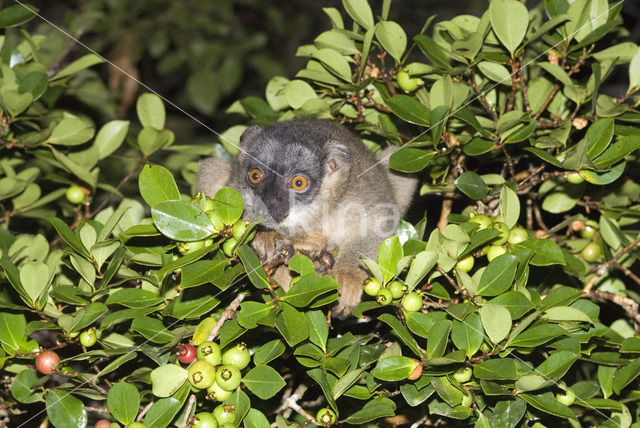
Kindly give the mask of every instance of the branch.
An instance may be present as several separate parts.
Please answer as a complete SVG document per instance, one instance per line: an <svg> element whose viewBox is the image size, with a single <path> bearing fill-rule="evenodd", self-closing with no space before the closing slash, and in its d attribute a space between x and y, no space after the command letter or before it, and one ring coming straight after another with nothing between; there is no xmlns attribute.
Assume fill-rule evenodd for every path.
<svg viewBox="0 0 640 428"><path fill-rule="evenodd" d="M186 409L184 418L180 426L180 428L185 428L188 426L190 417L191 411L196 402L196 398L195 394L191 394L190 398L189 399L188 405Z"/></svg>
<svg viewBox="0 0 640 428"><path fill-rule="evenodd" d="M619 259L624 255L628 253L635 247L640 243L640 235L637 238L624 248L611 259L606 262L594 267L587 272L587 274L596 273L584 286L583 291L586 294L590 294L592 288L595 284L608 270L612 266L616 265Z"/></svg>
<svg viewBox="0 0 640 428"><path fill-rule="evenodd" d="M279 413L288 409L292 409L302 416L310 422L316 424L315 418L298 405L297 401L300 400L308 388L305 384L300 384L296 389L293 394L286 398L276 412Z"/></svg>
<svg viewBox="0 0 640 428"><path fill-rule="evenodd" d="M491 116L494 121L498 121L498 117L495 111L475 82L475 70L473 67L470 71L471 76L471 80L470 85L473 90L476 94L478 98Z"/></svg>
<svg viewBox="0 0 640 428"><path fill-rule="evenodd" d="M148 405L144 407L144 408L139 414L136 419L137 422L141 422L146 414L155 403L156 402L152 400Z"/></svg>
<svg viewBox="0 0 640 428"><path fill-rule="evenodd" d="M216 336L224 323L226 321L232 318L243 300L247 295L244 293L239 293L234 299L228 306L222 314L220 318L210 333L207 340L212 342Z"/></svg>

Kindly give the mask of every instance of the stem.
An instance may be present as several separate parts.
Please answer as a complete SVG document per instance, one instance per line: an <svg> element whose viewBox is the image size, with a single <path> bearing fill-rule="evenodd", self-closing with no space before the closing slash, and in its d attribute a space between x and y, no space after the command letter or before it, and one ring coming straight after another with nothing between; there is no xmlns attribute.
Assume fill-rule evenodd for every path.
<svg viewBox="0 0 640 428"><path fill-rule="evenodd" d="M224 322L232 318L243 300L247 295L243 293L239 293L234 299L227 307L214 327L210 333L207 340L212 342L221 329Z"/></svg>
<svg viewBox="0 0 640 428"><path fill-rule="evenodd" d="M196 402L196 398L195 394L191 394L185 414L184 418L180 426L180 428L185 428L188 426L190 417L191 411Z"/></svg>
<svg viewBox="0 0 640 428"><path fill-rule="evenodd" d="M475 69L472 68L470 71L471 77L470 85L473 90L487 111L491 116L494 121L498 120L497 114L491 105L486 98L484 93L480 90L475 82Z"/></svg>

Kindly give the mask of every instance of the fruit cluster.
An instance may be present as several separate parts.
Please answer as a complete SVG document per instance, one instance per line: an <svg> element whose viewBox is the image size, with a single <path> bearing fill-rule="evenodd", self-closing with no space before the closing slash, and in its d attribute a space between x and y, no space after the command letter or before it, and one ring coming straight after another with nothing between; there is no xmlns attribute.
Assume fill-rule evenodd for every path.
<svg viewBox="0 0 640 428"><path fill-rule="evenodd" d="M417 312L423 307L422 296L418 291L409 291L406 285L402 281L396 280L391 281L383 286L376 278L369 278L364 285L364 290L365 294L374 297L379 304L384 305L388 305L395 301L401 301L401 305L404 310L408 312Z"/></svg>
<svg viewBox="0 0 640 428"><path fill-rule="evenodd" d="M478 230L492 228L500 233L487 245L482 250L482 254L486 256L489 262L507 252L507 246L514 246L531 238L527 229L519 225L509 228L502 220L500 216L491 218L483 214L472 213L469 218L469 222L478 223ZM456 266L461 271L468 272L473 268L474 262L473 256L470 255L465 258L461 259Z"/></svg>

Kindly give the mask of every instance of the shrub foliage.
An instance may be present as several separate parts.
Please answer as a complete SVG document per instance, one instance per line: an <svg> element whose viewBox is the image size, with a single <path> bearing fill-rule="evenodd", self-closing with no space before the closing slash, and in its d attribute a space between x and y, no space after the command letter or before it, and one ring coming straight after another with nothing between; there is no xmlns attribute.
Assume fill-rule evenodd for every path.
<svg viewBox="0 0 640 428"><path fill-rule="evenodd" d="M297 51L309 60L294 78L275 77L266 85L265 96L240 99L227 110L260 125L307 115L331 118L353 127L372 150L401 145L389 160L391 168L420 175L419 212L429 203L429 216L414 224L407 222L379 248L377 260L363 260L371 273L370 295L392 290L393 302L367 297L348 320L337 322L329 314L339 286L330 276L316 274L312 260L297 254L288 264L297 279L287 292L275 284L248 245L257 224L242 221L243 201L237 192L223 188L212 200L177 186L174 173L193 184L194 163L185 166L170 156L206 149L175 143L176 137L166 126L165 106L158 96L147 92L136 100L137 121L95 119L78 105L103 84L94 70L102 60L92 53L60 65L55 59L62 48L45 35L30 34L22 28L38 11L18 4L1 10L0 103L0 206L0 325L1 417L8 426L35 426L47 418L55 428L83 427L102 418L125 426L137 421L149 427L205 425L211 412L219 422L260 428L315 423L328 425L457 423L479 427L564 426L637 427L640 365L638 251L640 122L640 49L626 37L620 14L624 2L546 0L532 10L517 0L493 0L482 17L462 15L443 22L428 17L420 34L407 35L400 24L389 19L390 0L372 7L364 0L343 0L341 8L324 8L330 28ZM224 131L212 151L224 156L235 154L244 123ZM185 342L198 347L196 364L186 348ZM156 164L169 158L170 169Z"/></svg>

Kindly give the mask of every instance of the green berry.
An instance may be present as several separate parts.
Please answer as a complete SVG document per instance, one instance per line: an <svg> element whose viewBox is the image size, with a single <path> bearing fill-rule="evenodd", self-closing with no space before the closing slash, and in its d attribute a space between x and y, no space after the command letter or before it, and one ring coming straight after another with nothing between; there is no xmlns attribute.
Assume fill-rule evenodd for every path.
<svg viewBox="0 0 640 428"><path fill-rule="evenodd" d="M95 331L95 327L90 329L86 330L81 333L79 338L81 345L87 348L92 347L97 341L97 336Z"/></svg>
<svg viewBox="0 0 640 428"><path fill-rule="evenodd" d="M244 342L241 342L230 348L226 349L222 356L222 364L229 365L233 366L240 370L241 370L248 366L250 362L251 357L246 345Z"/></svg>
<svg viewBox="0 0 640 428"><path fill-rule="evenodd" d="M365 283L363 287L363 289L364 293L370 296L376 296L381 287L380 283L377 279L373 278L369 278Z"/></svg>
<svg viewBox="0 0 640 428"><path fill-rule="evenodd" d="M180 253L184 254L188 254L197 250L201 249L205 247L205 240L198 240L200 241L186 242L180 242L178 245L178 249Z"/></svg>
<svg viewBox="0 0 640 428"><path fill-rule="evenodd" d="M336 423L337 417L336 413L332 409L328 408L323 408L318 411L316 415L316 420L321 426L328 427Z"/></svg>
<svg viewBox="0 0 640 428"><path fill-rule="evenodd" d="M556 400L566 406L570 406L574 404L575 400L575 393L569 388L567 388L564 394L558 392L555 396Z"/></svg>
<svg viewBox="0 0 640 428"><path fill-rule="evenodd" d="M212 413L205 412L201 412L194 415L194 422L191 428L218 428L218 421Z"/></svg>
<svg viewBox="0 0 640 428"><path fill-rule="evenodd" d="M229 257L233 257L233 249L235 245L236 245L238 241L234 237L230 237L232 238L229 238L223 242L222 247L223 253Z"/></svg>
<svg viewBox="0 0 640 428"><path fill-rule="evenodd" d="M582 176L580 176L580 174L576 172L571 172L573 173L568 174L566 178L569 183L574 184L579 184L584 182L584 180Z"/></svg>
<svg viewBox="0 0 640 428"><path fill-rule="evenodd" d="M85 202L85 193L84 189L80 186L76 185L71 185L66 189L65 195L68 201L73 204L79 204Z"/></svg>
<svg viewBox="0 0 640 428"><path fill-rule="evenodd" d="M468 382L471 378L472 374L472 369L469 367L465 367L459 369L454 372L452 376L457 382L462 383Z"/></svg>
<svg viewBox="0 0 640 428"><path fill-rule="evenodd" d="M598 223L592 220L587 220L585 223L584 227L580 232L580 236L585 239L591 239L594 237L595 233L599 226Z"/></svg>
<svg viewBox="0 0 640 428"><path fill-rule="evenodd" d="M497 246L505 244L508 240L510 231L507 225L501 221L493 222L491 227L501 233L490 243Z"/></svg>
<svg viewBox="0 0 640 428"><path fill-rule="evenodd" d="M412 291L406 294L402 300L402 306L405 311L410 312L414 312L418 311L422 309L423 303L422 296L418 292Z"/></svg>
<svg viewBox="0 0 640 428"><path fill-rule="evenodd" d="M510 230L508 240L507 242L511 245L515 245L521 242L525 241L529 239L529 234L527 229L518 226Z"/></svg>
<svg viewBox="0 0 640 428"><path fill-rule="evenodd" d="M477 230L481 230L489 228L491 226L492 220L488 216L481 214L477 214L473 215L470 215L469 222L477 223L479 226Z"/></svg>
<svg viewBox="0 0 640 428"><path fill-rule="evenodd" d="M384 305L388 305L392 303L393 299L391 292L388 288L381 288L378 292L376 296L376 300L379 304Z"/></svg>
<svg viewBox="0 0 640 428"><path fill-rule="evenodd" d="M242 220L238 220L233 224L232 229L232 233L233 237L237 240L240 240L246 231L247 229L248 222Z"/></svg>
<svg viewBox="0 0 640 428"><path fill-rule="evenodd" d="M583 259L588 262L592 263L597 261L602 257L602 251L601 246L594 242L590 242L582 251L581 254Z"/></svg>
<svg viewBox="0 0 640 428"><path fill-rule="evenodd" d="M501 255L506 253L506 249L503 245L498 246L494 245L490 245L486 253L487 259L490 262L494 259Z"/></svg>
<svg viewBox="0 0 640 428"><path fill-rule="evenodd" d="M464 258L459 260L456 264L456 268L464 272L469 272L473 268L475 259L474 259L473 255L469 255Z"/></svg>
<svg viewBox="0 0 640 428"><path fill-rule="evenodd" d="M400 69L396 74L396 80L399 86L403 91L407 93L411 92L415 90L424 83L422 79L418 78L412 78L408 72L404 69Z"/></svg>
<svg viewBox="0 0 640 428"><path fill-rule="evenodd" d="M232 395L233 391L228 391L221 388L218 384L214 382L208 389L207 387L207 393L206 398L213 401L223 402L226 400Z"/></svg>
<svg viewBox="0 0 640 428"><path fill-rule="evenodd" d="M391 282L388 286L388 288L391 293L393 299L396 300L402 298L407 290L407 286L403 283L400 281L395 280Z"/></svg>
<svg viewBox="0 0 640 428"><path fill-rule="evenodd" d="M217 421L221 425L228 423L233 424L236 420L237 416L234 405L228 404L221 404L214 409L213 414Z"/></svg>
<svg viewBox="0 0 640 428"><path fill-rule="evenodd" d="M206 361L215 366L222 364L221 350L218 344L214 342L209 341L205 341L200 344L197 349L197 359Z"/></svg>
<svg viewBox="0 0 640 428"><path fill-rule="evenodd" d="M215 378L215 383L219 385L223 389L229 391L233 391L240 385L242 378L241 372L238 368L231 365L224 365L218 368Z"/></svg>
<svg viewBox="0 0 640 428"><path fill-rule="evenodd" d="M214 382L216 378L216 368L208 362L201 360L197 360L188 367L188 378L191 385L199 389L205 389L211 386Z"/></svg>

